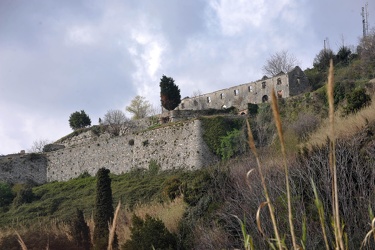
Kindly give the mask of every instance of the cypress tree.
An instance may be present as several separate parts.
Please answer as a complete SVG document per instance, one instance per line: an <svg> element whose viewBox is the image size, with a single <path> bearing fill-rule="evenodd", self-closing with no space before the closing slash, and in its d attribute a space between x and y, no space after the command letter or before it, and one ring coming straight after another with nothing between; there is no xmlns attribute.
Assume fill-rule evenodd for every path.
<svg viewBox="0 0 375 250"><path fill-rule="evenodd" d="M105 168L100 168L97 173L96 196L94 219L95 226L94 233L94 249L100 250L107 249L109 236L109 223L113 223L112 222L114 215L114 210L113 205L111 185L111 180L109 176L110 171ZM115 235L114 245L117 245L117 238Z"/></svg>
<svg viewBox="0 0 375 250"><path fill-rule="evenodd" d="M176 84L174 83L174 79L170 77L166 77L164 74L160 81L160 85L161 93L160 91L161 102L162 106L169 111L174 109L180 104L181 100L180 90Z"/></svg>
<svg viewBox="0 0 375 250"><path fill-rule="evenodd" d="M78 209L76 209L76 214L71 226L72 228L72 232L74 240L77 246L85 250L90 250L91 245L89 228L84 219L83 212L82 210Z"/></svg>

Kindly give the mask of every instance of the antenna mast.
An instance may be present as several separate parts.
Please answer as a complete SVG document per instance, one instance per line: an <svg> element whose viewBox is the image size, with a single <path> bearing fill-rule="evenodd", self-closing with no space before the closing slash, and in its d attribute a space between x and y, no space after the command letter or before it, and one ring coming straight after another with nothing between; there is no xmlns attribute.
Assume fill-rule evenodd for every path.
<svg viewBox="0 0 375 250"><path fill-rule="evenodd" d="M368 10L368 2L367 4L366 2L365 7L362 7L362 11L361 15L362 15L363 33L363 37L366 37L368 33L368 16L369 16L368 12L367 8Z"/></svg>

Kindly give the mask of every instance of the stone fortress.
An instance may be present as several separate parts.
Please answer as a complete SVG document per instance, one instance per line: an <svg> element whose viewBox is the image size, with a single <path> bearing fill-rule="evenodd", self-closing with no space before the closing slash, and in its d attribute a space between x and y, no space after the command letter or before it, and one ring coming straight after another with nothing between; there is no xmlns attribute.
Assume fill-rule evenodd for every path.
<svg viewBox="0 0 375 250"><path fill-rule="evenodd" d="M199 119L190 119L204 114L204 110L213 109L223 109L236 106L242 115L247 112L247 104L268 102L272 89L277 93L278 98L285 98L306 92L309 87L308 80L302 70L298 66L288 73L282 72L276 76L271 78L264 77L258 81L247 83L210 93L183 99L178 107L174 111L162 113L161 117L174 122L182 119L185 121L172 123L165 126L158 126L152 129L152 119L148 118L133 123L131 127L125 124L119 136L112 136L108 133L96 134L91 130L65 140L60 140L53 144L53 149L39 154L27 154L23 153L0 156L0 181L15 183L21 183L32 181L40 184L52 181L65 181L76 177L85 172L95 176L98 169L104 167L110 169L111 173L118 174L124 173L136 168L142 168L147 169L151 163L157 163L163 170L177 168L196 169L216 163L220 159L210 151L203 139L203 128Z"/></svg>

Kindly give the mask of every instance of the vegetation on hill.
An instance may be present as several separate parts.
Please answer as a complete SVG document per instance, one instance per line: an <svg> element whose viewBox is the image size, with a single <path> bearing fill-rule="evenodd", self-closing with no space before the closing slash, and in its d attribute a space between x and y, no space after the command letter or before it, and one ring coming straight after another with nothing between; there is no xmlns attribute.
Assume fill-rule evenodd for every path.
<svg viewBox="0 0 375 250"><path fill-rule="evenodd" d="M336 55L333 51L328 51L328 57L334 57L336 66L335 77L335 88L327 93L326 87L327 71L327 51L320 52L314 62L314 68L305 71L311 82L312 92L284 100L278 100L278 106L284 137L277 136L276 125L281 125L280 119L275 123L270 105L266 103L250 108L254 111L248 118L230 119L219 116L201 118L204 130L204 139L211 150L224 159L218 164L194 171L175 170L162 172L154 161L148 170L137 169L122 175L110 175L114 205L120 200L122 205L116 231L121 249L133 249L135 242L143 242L145 247L165 248L178 246L179 249L232 249L237 248L256 249L279 248L297 245L304 249L326 249L341 248L345 245L347 249L375 249L375 242L368 237L373 235L375 196L375 119L374 88L369 79L374 77L374 73L368 65L372 65L375 58L363 53L370 46L361 41L362 50L356 55L343 46ZM77 222L77 208L82 211L86 222L92 236L94 231L92 215L95 203L95 188L96 178L83 174L78 178L65 182L54 182L35 187L32 183L9 185L0 183L0 249L20 249L14 230L18 231L28 249L80 249L73 238L72 219ZM257 147L259 159L248 151L246 143L251 140L251 134L255 141L252 150ZM244 121L250 120L251 133L245 134ZM328 132L334 124L337 140L331 141L332 132ZM331 96L330 102L335 104L335 111L330 106L326 96ZM270 211L275 214L276 221L272 220ZM293 224L295 237L290 236ZM289 192L286 183L290 186Z"/></svg>

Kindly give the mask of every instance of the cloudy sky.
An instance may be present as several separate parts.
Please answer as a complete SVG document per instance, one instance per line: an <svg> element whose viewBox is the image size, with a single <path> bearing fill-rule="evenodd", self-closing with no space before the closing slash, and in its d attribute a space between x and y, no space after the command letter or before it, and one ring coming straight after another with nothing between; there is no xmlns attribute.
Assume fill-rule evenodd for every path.
<svg viewBox="0 0 375 250"><path fill-rule="evenodd" d="M23 149L28 150L34 141L43 140L54 141L71 132L68 120L71 113L83 110L90 116L93 126L110 108L123 110L137 94L144 96L155 106L159 106L159 81L163 74L172 77L180 88L182 97L190 96L197 91L204 93L260 79L263 74L261 69L269 56L276 52L287 50L296 56L302 69L312 66L313 58L323 47L323 41L328 38L331 49L336 51L341 44L356 46L362 33L361 8L367 3L362 0L281 0L275 1L263 0L109 0L0 0L0 154L16 153ZM375 3L370 2L368 6L370 27L375 27Z"/></svg>

